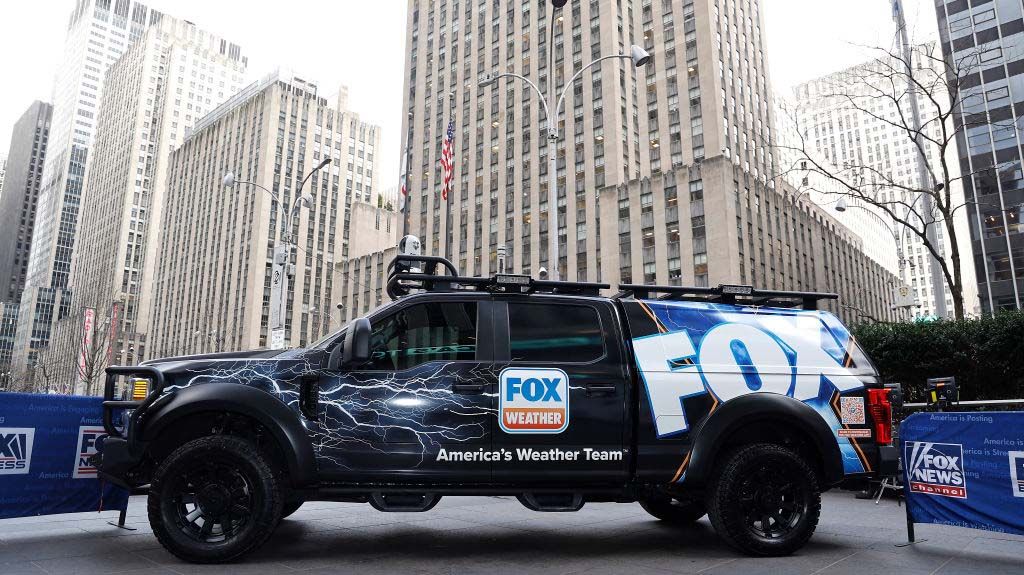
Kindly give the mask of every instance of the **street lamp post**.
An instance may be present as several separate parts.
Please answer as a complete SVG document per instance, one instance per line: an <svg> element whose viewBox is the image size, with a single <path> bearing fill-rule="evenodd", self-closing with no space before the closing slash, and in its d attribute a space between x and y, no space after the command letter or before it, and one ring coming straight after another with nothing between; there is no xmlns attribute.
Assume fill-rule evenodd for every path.
<svg viewBox="0 0 1024 575"><path fill-rule="evenodd" d="M846 211L850 207L854 207L862 209L868 213L883 225L892 235L897 252L897 257L899 277L902 286L906 286L905 270L906 264L906 260L901 237L894 227L887 222L878 214L858 204L849 205L844 197L840 197L833 207L836 211L841 213ZM895 300L892 307L908 307L905 305L901 306L897 306Z"/></svg>
<svg viewBox="0 0 1024 575"><path fill-rule="evenodd" d="M282 243L274 245L273 259L269 326L270 332L269 349L284 349L287 314L287 298L289 279L293 273L291 261L296 242L293 233L300 208L303 203L311 209L315 198L310 194L302 194L303 187L313 174L327 166L333 161L328 155L302 179L296 191L296 198L292 206L287 229ZM274 201L280 203L279 196L269 189L255 182L236 179L234 173L228 172L223 179L224 186L230 188L238 184L251 185L268 193Z"/></svg>
<svg viewBox="0 0 1024 575"><path fill-rule="evenodd" d="M402 210L402 238L409 234L409 223L411 188L409 184L411 173L412 151L413 123L414 115L412 111L408 112L408 123L409 123L406 142L405 159L404 157L405 170L403 176L402 187L403 201Z"/></svg>
<svg viewBox="0 0 1024 575"><path fill-rule="evenodd" d="M558 241L557 200L557 142L559 137L557 118L561 110L566 95L576 80L580 78L584 72L598 63L611 59L630 59L638 69L650 61L650 55L640 46L632 45L629 54L617 54L600 57L580 69L565 85L554 106L553 110L541 90L530 80L524 76L509 72L487 75L477 84L482 87L493 85L501 78L511 78L521 80L537 93L545 113L547 137L549 145L548 170L548 246L549 276L556 281L560 279L559 265L560 261ZM553 65L548 66L548 79L550 90L550 99L554 98L554 76ZM553 40L554 10L565 5L565 0L552 0L553 7L551 23ZM553 62L553 42L549 42L548 49Z"/></svg>

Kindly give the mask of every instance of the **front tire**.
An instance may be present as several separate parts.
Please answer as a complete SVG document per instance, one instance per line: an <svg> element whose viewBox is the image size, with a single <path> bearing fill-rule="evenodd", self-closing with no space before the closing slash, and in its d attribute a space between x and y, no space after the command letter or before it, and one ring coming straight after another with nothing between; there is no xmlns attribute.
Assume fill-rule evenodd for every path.
<svg viewBox="0 0 1024 575"><path fill-rule="evenodd" d="M691 525L708 513L704 501L674 498L664 495L655 495L639 501L643 509L656 518L674 525Z"/></svg>
<svg viewBox="0 0 1024 575"><path fill-rule="evenodd" d="M728 544L747 554L758 556L780 556L789 555L804 545L814 533L820 514L820 491L816 474L803 457L787 447L762 443L744 446L730 453L716 470L711 482L707 502L710 519L716 531Z"/></svg>
<svg viewBox="0 0 1024 575"><path fill-rule="evenodd" d="M238 437L220 435L196 439L178 448L156 468L148 498L148 512L151 526L158 540L169 552L186 561L197 563L221 563L234 560L252 551L265 542L279 522L284 504L279 470L254 445Z"/></svg>

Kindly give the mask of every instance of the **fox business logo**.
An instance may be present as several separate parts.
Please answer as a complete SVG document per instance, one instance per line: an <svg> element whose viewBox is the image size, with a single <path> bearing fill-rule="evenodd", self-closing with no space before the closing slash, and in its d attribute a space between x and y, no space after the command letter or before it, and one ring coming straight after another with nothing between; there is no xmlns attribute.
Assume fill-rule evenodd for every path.
<svg viewBox="0 0 1024 575"><path fill-rule="evenodd" d="M963 463L963 449L961 444L953 444L922 442L907 442L905 449L905 461L911 491L962 499L967 498L966 479Z"/></svg>
<svg viewBox="0 0 1024 575"><path fill-rule="evenodd" d="M95 478L97 475L97 470L91 461L92 456L98 453L98 444L102 438L106 437L107 433L102 427L90 426L79 426L78 445L76 452L76 458L73 478Z"/></svg>
<svg viewBox="0 0 1024 575"><path fill-rule="evenodd" d="M29 474L34 437L34 428L0 428L0 475Z"/></svg>
<svg viewBox="0 0 1024 575"><path fill-rule="evenodd" d="M569 419L569 386L568 377L565 372L559 369L537 369L507 368L500 373L499 399L500 428L507 433L524 433L555 434L560 433L568 427Z"/></svg>

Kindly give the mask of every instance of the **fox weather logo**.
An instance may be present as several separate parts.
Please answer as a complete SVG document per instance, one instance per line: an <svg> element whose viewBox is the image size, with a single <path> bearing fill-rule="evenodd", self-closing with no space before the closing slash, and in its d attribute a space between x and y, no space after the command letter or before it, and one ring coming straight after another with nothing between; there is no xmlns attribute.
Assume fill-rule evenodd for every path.
<svg viewBox="0 0 1024 575"><path fill-rule="evenodd" d="M30 465L34 436L34 428L0 428L0 475L28 474Z"/></svg>
<svg viewBox="0 0 1024 575"><path fill-rule="evenodd" d="M963 449L961 444L953 444L922 442L907 442L905 448L905 463L911 492L924 493L948 497L966 499L967 495L966 477L963 461Z"/></svg>
<svg viewBox="0 0 1024 575"><path fill-rule="evenodd" d="M567 428L569 420L569 386L568 377L565 372L559 369L536 369L506 368L500 373L499 405L501 429L507 433L522 433L555 434L560 433Z"/></svg>

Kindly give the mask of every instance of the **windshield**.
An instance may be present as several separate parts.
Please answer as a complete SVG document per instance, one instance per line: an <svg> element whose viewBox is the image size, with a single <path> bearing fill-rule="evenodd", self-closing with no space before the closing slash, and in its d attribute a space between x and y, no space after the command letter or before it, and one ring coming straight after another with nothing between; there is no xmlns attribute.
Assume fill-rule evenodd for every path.
<svg viewBox="0 0 1024 575"><path fill-rule="evenodd" d="M339 329L338 330L328 334L308 346L309 349L317 349L326 347L334 340L342 335L351 322L349 322Z"/></svg>
<svg viewBox="0 0 1024 575"><path fill-rule="evenodd" d="M321 338L307 347L307 349L322 349L327 347L338 338L341 337L351 322L351 320L337 330ZM395 302L388 302L377 308L373 313L377 317L391 307Z"/></svg>

